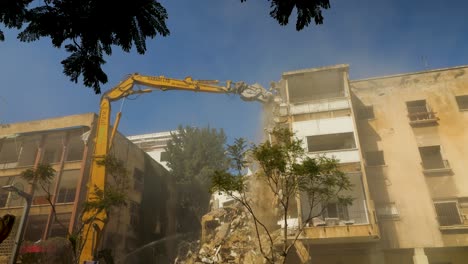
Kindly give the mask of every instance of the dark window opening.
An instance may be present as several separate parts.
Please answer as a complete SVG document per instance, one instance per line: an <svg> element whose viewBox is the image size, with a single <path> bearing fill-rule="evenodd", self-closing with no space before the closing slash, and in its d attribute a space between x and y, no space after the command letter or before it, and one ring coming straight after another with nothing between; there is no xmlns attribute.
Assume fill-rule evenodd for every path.
<svg viewBox="0 0 468 264"><path fill-rule="evenodd" d="M19 158L18 165L21 166L33 166L37 155L38 149L40 142L40 136L30 136L28 137L24 137L22 140L21 154Z"/></svg>
<svg viewBox="0 0 468 264"><path fill-rule="evenodd" d="M18 176L11 176L7 184L4 185L9 185L9 184L13 185L20 190L25 191L27 191L27 189L30 185L29 183L25 181L22 177ZM20 195L15 192L10 192L9 194L9 198L7 203L7 207L16 207L23 206L25 205L25 201Z"/></svg>
<svg viewBox="0 0 468 264"><path fill-rule="evenodd" d="M366 152L366 164L369 166L374 166L385 165L385 163L383 151L373 151L369 152Z"/></svg>
<svg viewBox="0 0 468 264"><path fill-rule="evenodd" d="M447 168L449 167L448 162L449 161L443 160L440 150L440 146L427 146L425 147L419 147L419 150L422 161L422 165L424 169L440 169Z"/></svg>
<svg viewBox="0 0 468 264"><path fill-rule="evenodd" d="M349 220L349 215L347 206L345 205L340 204L336 203L328 203L324 211L324 217L327 218L337 218L343 220Z"/></svg>
<svg viewBox="0 0 468 264"><path fill-rule="evenodd" d="M81 137L82 134L80 130L79 132L72 132L70 135L68 145L68 149L67 154L66 161L77 161L82 160L83 155L84 151L84 143Z"/></svg>
<svg viewBox="0 0 468 264"><path fill-rule="evenodd" d="M458 225L462 223L458 209L457 202L438 202L434 204L439 223L441 226L445 226Z"/></svg>
<svg viewBox="0 0 468 264"><path fill-rule="evenodd" d="M456 100L459 108L461 110L468 110L468 95L463 95L461 96L456 96Z"/></svg>
<svg viewBox="0 0 468 264"><path fill-rule="evenodd" d="M35 191L32 204L35 205L49 205L53 198L54 193L53 193L56 181L56 175L54 175L54 176L50 183L43 186L38 186Z"/></svg>
<svg viewBox="0 0 468 264"><path fill-rule="evenodd" d="M67 237L68 233L68 227L70 223L71 213L64 213L60 214L57 214L57 215L52 224L51 223L50 236L48 237Z"/></svg>
<svg viewBox="0 0 468 264"><path fill-rule="evenodd" d="M59 191L57 198L57 203L70 203L74 202L74 200L76 192L76 188L61 188Z"/></svg>
<svg viewBox="0 0 468 264"><path fill-rule="evenodd" d="M347 149L351 149L356 148L353 132L346 132L348 133L328 134L327 135L309 136L307 137L308 151L311 152Z"/></svg>
<svg viewBox="0 0 468 264"><path fill-rule="evenodd" d="M24 240L29 241L35 242L41 239L43 235L45 228L47 220L47 215L31 215L30 217L29 215L28 223L25 231Z"/></svg>
<svg viewBox="0 0 468 264"><path fill-rule="evenodd" d="M77 182L80 174L80 170L69 170L63 172L61 178L59 190L57 198L57 203L70 203L74 202L75 198Z"/></svg>
<svg viewBox="0 0 468 264"><path fill-rule="evenodd" d="M338 70L336 71L327 71L329 72L322 71L319 73L305 73L287 77L289 100L292 103L298 103L324 99L345 97L345 94L343 72Z"/></svg>
<svg viewBox="0 0 468 264"><path fill-rule="evenodd" d="M373 106L363 106L362 108L358 110L358 119L371 119L375 118L374 113L374 111Z"/></svg>
<svg viewBox="0 0 468 264"><path fill-rule="evenodd" d="M18 141L14 139L7 139L9 140L5 140L1 143L0 156L0 164L10 163L14 163L17 162L19 157L21 148L20 146L20 142L16 142Z"/></svg>
<svg viewBox="0 0 468 264"><path fill-rule="evenodd" d="M52 134L47 136L44 147L44 150L42 162L48 164L61 162L60 161L63 149L64 139L64 133L59 133L61 134Z"/></svg>

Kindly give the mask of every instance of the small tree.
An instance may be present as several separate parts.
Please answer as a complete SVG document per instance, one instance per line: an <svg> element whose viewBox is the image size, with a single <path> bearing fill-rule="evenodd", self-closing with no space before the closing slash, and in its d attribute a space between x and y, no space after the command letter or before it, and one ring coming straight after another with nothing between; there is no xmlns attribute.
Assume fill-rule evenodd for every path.
<svg viewBox="0 0 468 264"><path fill-rule="evenodd" d="M57 218L56 205L50 190L52 182L55 176L56 172L49 164L40 164L34 169L27 169L21 173L21 177L33 186L34 189L40 188L46 193L46 199L52 210L53 220L67 231L67 238L73 250L75 263L79 263L79 258L84 246L86 236L91 226L86 224L95 221L104 221L104 229L100 231L103 232L110 218L110 213L112 209L127 206L128 174L123 162L112 155L107 155L104 159L98 162L98 166L106 166L107 172L111 177L107 184L105 189L103 190L96 186L93 187L93 195L94 199L83 202L81 211L79 215L81 220L84 214L90 213L90 217L79 222L72 232L68 232L68 226L66 226ZM103 249L97 254L106 259L106 263L113 263L109 253L109 249ZM96 218L103 212L106 214L105 220ZM97 248L101 242L99 239Z"/></svg>
<svg viewBox="0 0 468 264"><path fill-rule="evenodd" d="M201 225L200 226L201 217L208 211L210 195L209 191L210 185L210 176L217 170L227 170L229 162L225 152L226 135L222 129L218 130L210 127L198 128L180 125L177 130L177 133L173 133L171 139L166 146L168 167L170 168L170 174L177 182L178 202L177 207L179 219L178 231L183 233L190 232L197 238Z"/></svg>
<svg viewBox="0 0 468 264"><path fill-rule="evenodd" d="M254 145L248 150L244 139L237 139L234 144L228 147L228 152L232 162L230 167L236 172L222 171L216 171L212 178L211 192L223 192L241 204L251 215L261 253L268 263L285 263L287 256L307 224L313 218L321 215L328 202L333 201L348 206L352 201L351 197L342 194L343 191L350 190L352 186L347 176L338 169L338 160L331 158L323 157L311 158L306 155L300 140L294 138L294 134L287 129L281 128L275 128L272 132L272 142L268 141L258 145ZM257 199L252 192L250 182L259 180L263 187L269 191L276 201L275 203L278 209L277 217L283 221L283 229L280 236L282 242L278 243L272 235L278 228L267 224L261 217L258 209L268 199ZM292 237L288 235L288 217L294 209L296 199L299 195L306 198L309 206L309 214L303 217L302 224L298 227L298 232ZM252 178L241 173L247 164L246 155L259 168ZM260 239L265 235L267 239Z"/></svg>

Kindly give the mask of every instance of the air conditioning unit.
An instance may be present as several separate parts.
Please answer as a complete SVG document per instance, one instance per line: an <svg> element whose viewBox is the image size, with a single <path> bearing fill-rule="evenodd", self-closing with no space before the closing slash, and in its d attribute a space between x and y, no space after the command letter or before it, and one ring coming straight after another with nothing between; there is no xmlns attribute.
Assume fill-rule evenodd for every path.
<svg viewBox="0 0 468 264"><path fill-rule="evenodd" d="M326 226L326 222L320 218L316 217L315 217L312 219L312 223L314 227L319 226Z"/></svg>
<svg viewBox="0 0 468 264"><path fill-rule="evenodd" d="M339 218L325 218L325 222L327 226L332 226L339 225Z"/></svg>

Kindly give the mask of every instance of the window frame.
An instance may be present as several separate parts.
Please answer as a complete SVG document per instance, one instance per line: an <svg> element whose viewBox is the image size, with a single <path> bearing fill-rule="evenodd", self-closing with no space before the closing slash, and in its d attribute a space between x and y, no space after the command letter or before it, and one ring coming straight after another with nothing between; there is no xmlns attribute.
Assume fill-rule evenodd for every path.
<svg viewBox="0 0 468 264"><path fill-rule="evenodd" d="M445 157L443 152L442 145L429 145L425 146L418 146L418 151L420 155L421 161L421 163L423 170L431 170L450 169L450 166L448 161ZM441 166L437 167L434 167L435 161L439 162ZM433 153L435 153L439 155L434 155L430 154L431 150L430 148L433 148ZM440 158L440 160L438 159L434 159L434 157ZM436 148L438 148L438 151L436 152Z"/></svg>
<svg viewBox="0 0 468 264"><path fill-rule="evenodd" d="M459 111L468 111L468 94L466 95L461 95L455 96L455 98ZM465 107L467 108L461 108L460 101L462 100L466 100L466 104Z"/></svg>
<svg viewBox="0 0 468 264"><path fill-rule="evenodd" d="M463 225L463 216L461 212L460 207L458 200L436 200L434 201L433 201L435 213L436 213L437 220L439 224L440 227L446 227ZM436 204L445 204L443 203L447 204L451 203L455 204L455 207L457 211L459 223L457 224L446 225L442 225L439 219L440 217L437 211Z"/></svg>
<svg viewBox="0 0 468 264"><path fill-rule="evenodd" d="M311 135L305 136L306 145L307 149L306 147L308 153L312 153L331 152L337 152L349 150L353 150L357 149L357 145L356 136L353 130L348 132L331 133L327 134ZM311 146L314 144L310 144L309 138L320 137L329 136L331 137L336 136L341 134L351 134L354 146L349 148L328 149L316 150L311 150Z"/></svg>

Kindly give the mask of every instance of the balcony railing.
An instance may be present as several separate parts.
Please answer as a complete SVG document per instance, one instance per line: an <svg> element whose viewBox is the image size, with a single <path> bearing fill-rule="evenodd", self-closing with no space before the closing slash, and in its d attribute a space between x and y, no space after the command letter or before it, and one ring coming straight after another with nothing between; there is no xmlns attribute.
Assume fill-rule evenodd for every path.
<svg viewBox="0 0 468 264"><path fill-rule="evenodd" d="M425 161L421 162L421 164L423 168L423 173L427 174L449 173L452 172L450 165L448 160L433 160L431 161Z"/></svg>
<svg viewBox="0 0 468 264"><path fill-rule="evenodd" d="M352 205L344 206L337 206L335 212L331 213L327 213L326 210L320 212L321 210L318 205L314 210L311 215L315 217L307 223L309 227L323 226L352 225L356 225L369 224L368 212L365 200L358 199L354 200ZM304 210L303 213L303 221L308 212Z"/></svg>
<svg viewBox="0 0 468 264"><path fill-rule="evenodd" d="M368 224L367 218L367 214L366 210L348 210L348 216L344 217L335 216L328 216L324 214L320 216L313 218L311 222L307 225L311 227L324 226L338 226L351 225Z"/></svg>
<svg viewBox="0 0 468 264"><path fill-rule="evenodd" d="M380 234L379 229L375 222L370 220L371 216L365 205L365 201L361 201L362 203L355 201L352 206L348 206L348 211L346 214L338 213L338 217L330 217L330 215L323 214L315 218L308 222L300 239L308 240L311 243L329 244L330 243L347 243L374 242L380 240Z"/></svg>
<svg viewBox="0 0 468 264"><path fill-rule="evenodd" d="M436 116L436 112L430 111L427 106L415 106L411 107L408 107L408 117L410 120L410 124L432 123L437 121L438 117Z"/></svg>

